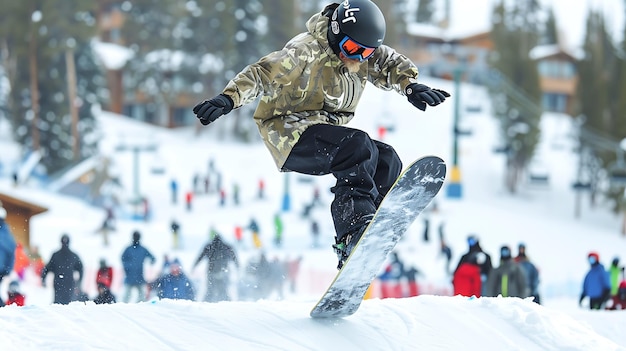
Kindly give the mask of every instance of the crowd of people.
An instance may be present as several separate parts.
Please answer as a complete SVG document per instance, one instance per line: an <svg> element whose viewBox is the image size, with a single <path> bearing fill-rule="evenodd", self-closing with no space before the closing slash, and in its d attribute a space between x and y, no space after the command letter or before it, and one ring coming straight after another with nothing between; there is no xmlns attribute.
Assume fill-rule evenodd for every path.
<svg viewBox="0 0 626 351"><path fill-rule="evenodd" d="M146 264L155 264L157 258L141 243L141 234L138 230L131 233L131 242L120 255L123 275L123 285L122 298L118 300L112 291L114 268L104 259L100 260L95 279L97 295L90 298L83 290L84 266L79 254L72 250L70 236L64 233L60 239L60 248L53 253L45 264L36 249L28 250L15 240L5 220L7 212L0 204L0 281L9 276L17 278L9 283L6 293L0 292L0 306L11 303L22 307L26 302L26 296L21 292L20 281L29 267L40 277L42 286L46 287L49 283L48 275L52 275L53 303L67 304L73 301L92 301L98 304L115 303L119 301L127 303L145 301L152 298L167 299L181 299L212 302L236 300L255 300L269 298L283 299L284 295L283 287L287 285L291 293L296 292L296 283L302 256L292 259L281 260L276 256L269 261L263 250L258 250L245 264L241 264L235 247L230 244L216 231L212 228L208 243L202 248L191 267L192 271L206 260L206 284L203 297L197 294L201 288L187 275L179 258L171 260L165 257L161 272L155 280L147 280L143 271ZM539 270L527 254L525 243L518 243L516 256L508 245L501 246L497 263L493 263L491 255L484 251L476 235L468 235L467 240L467 252L463 254L451 275L452 294L473 297L531 297L535 303L542 303L539 291L540 277ZM619 257L615 257L608 268L603 265L597 252L589 252L588 257L589 269L584 278L580 295L580 306L587 298L589 309L626 310L626 281L624 277L624 266L620 265ZM393 252L386 266L378 278L381 298L418 296L420 292L418 277L423 274L416 267L404 264L397 252ZM253 220L250 229L259 231ZM440 230L440 238L443 243L443 234Z"/></svg>
<svg viewBox="0 0 626 351"><path fill-rule="evenodd" d="M8 304L25 305L26 297L20 290L20 280L24 279L24 273L29 266L41 280L41 285L46 288L49 283L48 276L52 275L53 304L68 304L74 301L92 301L98 304L115 303L119 301L126 303L139 302L154 298L165 299L181 299L214 302L232 300L230 293L233 289L237 291L237 299L246 300L254 300L271 297L283 299L283 286L289 284L290 292L295 292L296 277L302 257L292 260L287 259L282 261L276 257L269 262L262 250L258 250L260 255L252 257L243 270L236 284L230 280L239 268L239 261L234 247L227 243L218 232L213 229L210 233L210 240L201 250L193 265L192 270L206 259L206 284L204 298L197 296L198 288L185 272L179 258L169 259L166 255L160 273L156 279L148 280L145 275L145 264L155 265L157 259L141 241L141 233L136 230L131 233L131 243L123 251L120 256L123 275L123 298L119 300L112 291L115 271L105 258L100 260L95 279L98 294L91 298L83 290L85 274L83 262L78 253L72 249L69 234L62 234L59 249L52 253L49 260L36 271L40 257L30 257L14 237L5 221L7 212L0 204L0 282L6 277L12 276L18 278L9 284L7 293L0 292L0 307Z"/></svg>

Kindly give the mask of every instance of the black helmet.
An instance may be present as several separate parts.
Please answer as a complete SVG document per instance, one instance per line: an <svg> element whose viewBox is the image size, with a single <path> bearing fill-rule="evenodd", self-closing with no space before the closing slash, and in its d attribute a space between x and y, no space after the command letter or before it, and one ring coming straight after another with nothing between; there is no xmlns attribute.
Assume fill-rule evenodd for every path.
<svg viewBox="0 0 626 351"><path fill-rule="evenodd" d="M382 44L385 35L386 25L383 14L374 2L367 0L345 0L337 7L331 16L328 35L329 41L333 50L337 53L339 52L338 43L347 36L362 45L372 48L376 48Z"/></svg>

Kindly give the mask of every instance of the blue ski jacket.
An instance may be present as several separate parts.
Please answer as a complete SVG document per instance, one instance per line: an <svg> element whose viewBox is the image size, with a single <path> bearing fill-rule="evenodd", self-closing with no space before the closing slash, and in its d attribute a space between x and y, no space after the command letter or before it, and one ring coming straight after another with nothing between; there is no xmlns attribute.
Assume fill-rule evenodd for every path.
<svg viewBox="0 0 626 351"><path fill-rule="evenodd" d="M146 283L144 276L143 266L145 259L149 259L153 264L155 261L155 257L143 246L137 243L126 248L122 255L122 262L125 274L125 279L124 283L127 285L140 285Z"/></svg>
<svg viewBox="0 0 626 351"><path fill-rule="evenodd" d="M15 260L15 255L16 243L14 238L8 227L8 226L4 219L0 218L0 276L5 276L10 274L13 269Z"/></svg>
<svg viewBox="0 0 626 351"><path fill-rule="evenodd" d="M604 294L607 289L610 290L611 286L609 275L602 264L598 263L598 264L593 265L589 271L584 278L582 295L591 298L601 298Z"/></svg>

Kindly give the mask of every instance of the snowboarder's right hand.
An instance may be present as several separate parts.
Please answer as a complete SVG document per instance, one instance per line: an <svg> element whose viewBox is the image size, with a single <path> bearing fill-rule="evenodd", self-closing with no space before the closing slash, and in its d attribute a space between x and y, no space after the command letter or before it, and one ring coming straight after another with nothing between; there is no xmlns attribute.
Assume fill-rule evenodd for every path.
<svg viewBox="0 0 626 351"><path fill-rule="evenodd" d="M207 125L223 115L228 114L233 108L234 104L231 98L225 94L221 94L209 100L206 100L196 105L193 109L194 113L203 125Z"/></svg>

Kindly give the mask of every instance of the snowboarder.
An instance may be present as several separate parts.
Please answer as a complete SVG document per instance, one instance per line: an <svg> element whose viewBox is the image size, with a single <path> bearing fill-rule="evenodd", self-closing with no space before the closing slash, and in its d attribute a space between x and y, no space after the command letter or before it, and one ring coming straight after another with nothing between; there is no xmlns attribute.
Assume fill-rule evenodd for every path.
<svg viewBox="0 0 626 351"><path fill-rule="evenodd" d="M341 4L332 3L306 21L307 31L290 40L282 50L271 53L245 68L230 81L221 94L198 104L192 109L203 125L207 125L236 108L260 99L254 118L260 133L279 170L314 175L333 174L338 181L331 190L335 196L331 208L336 234L334 249L339 259L338 268L342 267L383 198L401 172L402 163L392 146L372 139L365 132L345 126L353 117L367 81L384 90L395 90L420 110L441 104L451 94L418 83L418 70L411 60L383 43L386 25L382 11L370 0L345 0Z"/></svg>
<svg viewBox="0 0 626 351"><path fill-rule="evenodd" d="M274 227L275 231L274 240L275 247L280 248L282 244L283 235L284 229L284 225L281 216L277 212L274 217Z"/></svg>

